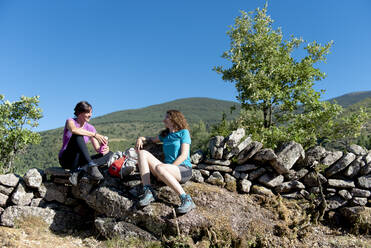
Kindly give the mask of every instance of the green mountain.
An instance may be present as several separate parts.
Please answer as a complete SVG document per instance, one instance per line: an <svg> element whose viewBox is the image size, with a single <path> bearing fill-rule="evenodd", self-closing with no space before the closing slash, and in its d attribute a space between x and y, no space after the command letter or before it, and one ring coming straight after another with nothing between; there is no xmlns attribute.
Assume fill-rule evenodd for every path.
<svg viewBox="0 0 371 248"><path fill-rule="evenodd" d="M354 92L350 93L334 98L328 100L328 101L333 102L335 102L340 105L344 108L347 108L352 105L356 104L361 101L368 98L371 98L371 91L362 91L360 92Z"/></svg>
<svg viewBox="0 0 371 248"><path fill-rule="evenodd" d="M139 135L146 136L156 136L164 127L162 121L167 110L174 109L180 110L185 116L190 126L192 135L198 129L201 120L207 126L217 123L222 119L222 114L226 112L228 120L234 118L238 115L240 107L238 103L230 101L226 101L208 98L186 98L138 109L134 109L115 112L100 116L92 119L91 122L96 128L98 132L109 137L109 146L112 151L121 151L133 146L136 139ZM63 127L55 129L41 132L42 140L41 144L30 146L24 154L18 159L15 162L16 171L21 174L27 171L30 166L42 169L53 166L59 166L57 155L62 143L62 137ZM192 151L197 147L197 141L192 137ZM230 108L236 105L236 110L230 115Z"/></svg>

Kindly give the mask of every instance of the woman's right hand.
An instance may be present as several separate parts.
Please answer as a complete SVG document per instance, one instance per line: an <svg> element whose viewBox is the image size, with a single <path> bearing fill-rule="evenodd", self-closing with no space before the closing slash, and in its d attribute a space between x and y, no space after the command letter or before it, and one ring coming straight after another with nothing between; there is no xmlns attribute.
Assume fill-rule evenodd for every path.
<svg viewBox="0 0 371 248"><path fill-rule="evenodd" d="M144 137L138 137L137 141L136 142L135 149L137 150L141 150L143 147L143 143L145 139Z"/></svg>
<svg viewBox="0 0 371 248"><path fill-rule="evenodd" d="M105 137L106 136L101 135L97 133L95 133L94 138L96 138L99 143L99 144L104 145L106 145L108 142Z"/></svg>

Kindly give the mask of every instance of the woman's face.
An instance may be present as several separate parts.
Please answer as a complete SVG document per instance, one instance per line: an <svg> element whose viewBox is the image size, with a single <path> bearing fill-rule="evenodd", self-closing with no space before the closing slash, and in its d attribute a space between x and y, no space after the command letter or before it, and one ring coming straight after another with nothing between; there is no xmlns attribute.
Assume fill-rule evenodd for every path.
<svg viewBox="0 0 371 248"><path fill-rule="evenodd" d="M163 121L165 125L165 127L170 129L171 127L172 129L172 122L168 114L166 114L164 120Z"/></svg>
<svg viewBox="0 0 371 248"><path fill-rule="evenodd" d="M79 119L85 122L89 122L92 115L92 110L91 108L89 112L80 113L78 117Z"/></svg>

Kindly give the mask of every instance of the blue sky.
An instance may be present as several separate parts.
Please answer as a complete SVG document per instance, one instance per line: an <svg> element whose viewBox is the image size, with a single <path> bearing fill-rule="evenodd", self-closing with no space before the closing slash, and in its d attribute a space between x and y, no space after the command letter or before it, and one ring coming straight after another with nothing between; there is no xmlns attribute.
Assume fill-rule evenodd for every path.
<svg viewBox="0 0 371 248"><path fill-rule="evenodd" d="M135 109L187 97L206 97L234 101L237 93L232 83L222 81L221 76L211 69L215 66L228 64L220 55L229 48L229 38L226 34L235 17L240 15L240 10L251 11L264 6L265 0L253 0L152 1L88 0L0 0L0 92L8 100L13 101L18 100L21 95L29 96L40 95L40 105L44 115L37 130L42 131L63 126L66 118L73 116L73 108L78 101L87 99L93 106L93 115L98 116L120 110ZM295 35L309 42L316 40L321 45L333 40L334 44L328 57L327 64L319 64L319 68L327 74L327 78L316 83L315 89L326 89L322 99L333 98L350 92L371 90L371 82L369 74L371 66L371 1L365 0L348 1L344 0L287 0L283 1L271 0L268 4L268 13L275 22L273 27L281 27L285 38Z"/></svg>

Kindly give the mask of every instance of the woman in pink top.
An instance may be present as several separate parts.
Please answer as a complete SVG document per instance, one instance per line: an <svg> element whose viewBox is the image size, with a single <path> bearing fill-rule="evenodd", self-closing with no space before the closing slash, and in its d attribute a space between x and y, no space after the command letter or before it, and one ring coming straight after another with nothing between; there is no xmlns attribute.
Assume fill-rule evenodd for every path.
<svg viewBox="0 0 371 248"><path fill-rule="evenodd" d="M63 134L63 144L59 154L59 162L63 168L71 170L71 175L69 179L73 185L77 185L78 177L80 172L83 171L87 172L91 179L96 180L104 179L97 166L107 162L112 154L113 153L109 151L108 142L105 137L97 133L93 125L88 123L92 115L92 107L87 101L81 101L76 106L74 110L74 114L77 118L69 118L66 122ZM91 156L88 151L87 144L90 140L98 154Z"/></svg>

